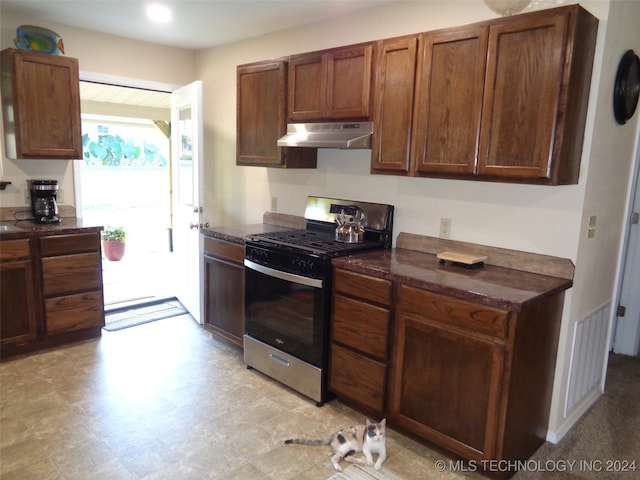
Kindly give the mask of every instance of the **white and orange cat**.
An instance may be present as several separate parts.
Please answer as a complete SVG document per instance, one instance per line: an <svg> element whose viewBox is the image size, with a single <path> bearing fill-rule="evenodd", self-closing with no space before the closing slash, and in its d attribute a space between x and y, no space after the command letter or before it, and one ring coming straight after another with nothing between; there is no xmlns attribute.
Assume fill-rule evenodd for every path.
<svg viewBox="0 0 640 480"><path fill-rule="evenodd" d="M337 472L343 471L339 461L344 460L353 463L363 465L373 466L376 470L380 470L387 456L385 435L386 419L378 423L371 422L367 417L365 424L342 429L327 439L318 440L300 439L286 439L284 444L298 444L315 446L326 445L331 446L333 454L330 461ZM365 460L354 457L359 451L364 454ZM377 454L377 459L374 465L373 458Z"/></svg>

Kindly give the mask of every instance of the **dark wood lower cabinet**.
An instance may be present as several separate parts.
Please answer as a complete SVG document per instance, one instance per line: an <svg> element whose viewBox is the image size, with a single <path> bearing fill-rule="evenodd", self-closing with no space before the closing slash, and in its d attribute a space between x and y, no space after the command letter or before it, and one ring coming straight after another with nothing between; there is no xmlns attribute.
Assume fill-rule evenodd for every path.
<svg viewBox="0 0 640 480"><path fill-rule="evenodd" d="M386 391L389 357L391 282L343 270L337 269L335 274L332 319L329 388L340 397L369 413L376 416L382 415L386 408Z"/></svg>
<svg viewBox="0 0 640 480"><path fill-rule="evenodd" d="M204 326L210 331L240 346L243 346L244 322L244 246L217 239L205 238L204 258L205 310Z"/></svg>
<svg viewBox="0 0 640 480"><path fill-rule="evenodd" d="M18 345L36 340L38 333L36 315L36 308L33 281L33 266L30 256L29 239L2 241L0 245L0 343L2 347L9 345Z"/></svg>
<svg viewBox="0 0 640 480"><path fill-rule="evenodd" d="M100 236L98 232L91 233L45 236L39 239L41 256L44 323L47 336L60 336L75 332L97 330L104 326L104 308Z"/></svg>
<svg viewBox="0 0 640 480"><path fill-rule="evenodd" d="M496 428L499 409L499 390L504 361L504 346L428 324L420 319L400 316L397 327L397 348L399 353L391 386L391 400L390 415L398 424L469 458L475 459L492 458L495 453Z"/></svg>
<svg viewBox="0 0 640 480"><path fill-rule="evenodd" d="M2 291L1 313L0 320L2 349L0 353L4 357L100 336L104 321L104 307L100 237L100 229L96 227L77 230L31 234L26 238L0 241L2 258L0 262Z"/></svg>
<svg viewBox="0 0 640 480"><path fill-rule="evenodd" d="M405 284L336 268L335 273L329 387L339 398L365 413L387 418L391 426L476 463L479 468L490 468L494 460L527 460L545 440L548 421L564 292L552 294L520 309L500 309Z"/></svg>

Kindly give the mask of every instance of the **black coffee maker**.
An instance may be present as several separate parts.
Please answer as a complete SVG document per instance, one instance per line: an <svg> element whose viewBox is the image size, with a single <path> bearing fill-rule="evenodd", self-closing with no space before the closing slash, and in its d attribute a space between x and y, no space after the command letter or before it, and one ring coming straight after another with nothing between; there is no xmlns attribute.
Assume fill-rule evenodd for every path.
<svg viewBox="0 0 640 480"><path fill-rule="evenodd" d="M35 222L40 223L60 223L61 219L58 214L58 207L56 202L58 187L58 180L30 180L30 192L32 216Z"/></svg>

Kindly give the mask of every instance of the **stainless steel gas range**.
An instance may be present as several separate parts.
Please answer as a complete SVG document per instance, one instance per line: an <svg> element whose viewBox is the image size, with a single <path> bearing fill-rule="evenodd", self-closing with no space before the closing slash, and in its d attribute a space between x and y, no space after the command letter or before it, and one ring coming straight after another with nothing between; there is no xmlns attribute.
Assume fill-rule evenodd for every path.
<svg viewBox="0 0 640 480"><path fill-rule="evenodd" d="M391 248L394 206L388 205L308 196L305 212L306 229L253 235L246 239L245 268L245 317L244 360L247 365L256 369L323 405L331 397L327 389L332 283L332 258L375 249Z"/></svg>

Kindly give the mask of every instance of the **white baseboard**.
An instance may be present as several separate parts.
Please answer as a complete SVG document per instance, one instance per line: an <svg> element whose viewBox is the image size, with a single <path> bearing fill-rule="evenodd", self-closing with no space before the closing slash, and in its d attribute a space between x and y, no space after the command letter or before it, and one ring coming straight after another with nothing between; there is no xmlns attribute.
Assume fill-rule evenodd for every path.
<svg viewBox="0 0 640 480"><path fill-rule="evenodd" d="M600 386L594 389L584 398L582 402L573 409L570 416L565 419L565 421L557 431L548 431L547 433L546 440L554 444L558 443L571 429L576 423L598 399L602 394L602 387Z"/></svg>

